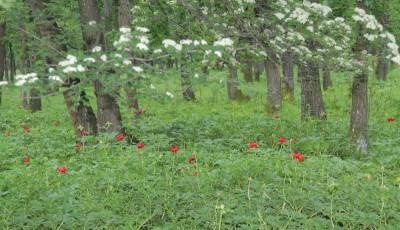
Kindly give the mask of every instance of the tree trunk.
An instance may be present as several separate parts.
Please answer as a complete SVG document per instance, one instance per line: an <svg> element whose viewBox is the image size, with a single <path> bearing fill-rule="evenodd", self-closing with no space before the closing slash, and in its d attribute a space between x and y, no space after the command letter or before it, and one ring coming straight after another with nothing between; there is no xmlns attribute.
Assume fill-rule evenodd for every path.
<svg viewBox="0 0 400 230"><path fill-rule="evenodd" d="M268 112L274 115L275 115L279 116L281 111L282 103L281 87L281 83L280 72L278 64L273 61L269 59L265 60L265 66L267 77L267 102L266 107Z"/></svg>
<svg viewBox="0 0 400 230"><path fill-rule="evenodd" d="M326 63L323 67L323 88L324 90L328 90L332 85L330 70L328 65Z"/></svg>
<svg viewBox="0 0 400 230"><path fill-rule="evenodd" d="M195 100L195 94L193 90L191 81L187 67L188 63L187 64L187 60L184 56L184 58L180 60L180 71L181 81L182 93L185 100L191 101Z"/></svg>
<svg viewBox="0 0 400 230"><path fill-rule="evenodd" d="M97 135L97 122L91 106L85 92L81 89L78 93L74 94L72 88L77 87L80 81L79 79L73 79L72 77L67 80L63 86L67 87L63 93L64 97L64 101L70 114L73 125L77 139L81 138L83 129L91 135ZM38 23L40 36L44 38L48 38L52 46L59 51L67 51L67 47L54 39L57 35L61 35L62 32L57 23L52 17L43 17L36 19L41 21ZM32 9L41 13L45 12L45 6L42 0L30 0L29 2ZM53 55L49 55L46 61L49 66L57 65L57 58ZM79 98L76 106L76 99L74 98ZM23 95L24 98L24 92Z"/></svg>
<svg viewBox="0 0 400 230"><path fill-rule="evenodd" d="M352 90L352 109L351 113L350 134L350 142L355 145L358 151L365 153L368 151L368 77L367 73L363 71L363 72L354 77L353 81Z"/></svg>
<svg viewBox="0 0 400 230"><path fill-rule="evenodd" d="M105 92L105 89L102 83L98 79L94 83L95 94L97 101L97 117L98 127L100 131L105 132L114 132L118 133L125 134L125 131L122 126L122 122L119 105L115 97ZM86 49L90 51L95 46L99 45L104 47L105 44L104 35L101 31L87 30L86 28L90 21L100 22L100 15L98 7L96 0L79 0L80 12L80 18L82 29L83 37L86 45Z"/></svg>
<svg viewBox="0 0 400 230"><path fill-rule="evenodd" d="M309 62L307 67L301 66L299 72L300 70L301 84L301 115L302 119L310 118L315 118L323 120L327 118L325 111L320 82L319 65L313 62Z"/></svg>
<svg viewBox="0 0 400 230"><path fill-rule="evenodd" d="M264 70L264 63L265 62L261 61L258 60L254 62L254 80L258 82L260 81L260 77L262 74Z"/></svg>
<svg viewBox="0 0 400 230"><path fill-rule="evenodd" d="M13 48L12 43L9 43L9 50L10 66L10 72L9 81L13 83L14 81L14 80L16 73L16 65L15 56Z"/></svg>
<svg viewBox="0 0 400 230"><path fill-rule="evenodd" d="M29 98L29 109L33 112L41 111L42 110L42 106L41 93L39 89L35 88L31 88Z"/></svg>
<svg viewBox="0 0 400 230"><path fill-rule="evenodd" d="M283 54L283 70L284 78L283 85L284 95L287 96L292 102L294 99L294 66L293 57L291 53L287 52Z"/></svg>
<svg viewBox="0 0 400 230"><path fill-rule="evenodd" d="M73 99L79 95L74 95L73 91L70 87L63 92L65 102L74 126L75 134L78 138L82 137L83 131L87 131L90 135L94 134L94 135L98 133L97 126L96 117L91 106L90 107L89 102L84 92L81 91L80 99L77 106L75 105Z"/></svg>
<svg viewBox="0 0 400 230"><path fill-rule="evenodd" d="M227 82L227 88L228 96L229 100L234 101L241 101L246 100L246 101L250 99L247 95L246 97L239 88L238 73L237 67L232 65L229 65L229 76Z"/></svg>
<svg viewBox="0 0 400 230"><path fill-rule="evenodd" d="M355 49L355 54L358 62L362 64L361 72L356 75L353 79L352 92L352 105L350 125L350 129L349 133L350 143L353 144L360 153L366 154L368 150L368 60L365 60L365 56L363 53L368 47L368 43L364 36L363 26L358 24L357 29L357 35ZM357 4L359 8L366 9L364 1L359 1Z"/></svg>
<svg viewBox="0 0 400 230"><path fill-rule="evenodd" d="M243 60L242 67L242 72L244 76L245 81L248 82L253 82L253 63L251 59L245 58L247 59Z"/></svg>
<svg viewBox="0 0 400 230"><path fill-rule="evenodd" d="M7 23L3 22L1 23L0 24L0 81L3 81L4 77L6 62L6 58L5 51L6 49L5 44L6 28L6 24ZM0 87L0 103L1 105L2 98L2 94L1 85Z"/></svg>
<svg viewBox="0 0 400 230"><path fill-rule="evenodd" d="M384 56L384 54L380 53L378 56L377 60L376 71L375 71L377 79L379 80L386 81L389 71L389 61L386 60Z"/></svg>
<svg viewBox="0 0 400 230"><path fill-rule="evenodd" d="M121 27L126 27L130 28L132 22L131 9L132 8L129 0L117 0L118 2L118 26ZM139 102L137 98L137 91L133 83L125 87L125 91L127 96L127 103L128 107L132 109L139 110ZM136 81L136 79L133 80Z"/></svg>

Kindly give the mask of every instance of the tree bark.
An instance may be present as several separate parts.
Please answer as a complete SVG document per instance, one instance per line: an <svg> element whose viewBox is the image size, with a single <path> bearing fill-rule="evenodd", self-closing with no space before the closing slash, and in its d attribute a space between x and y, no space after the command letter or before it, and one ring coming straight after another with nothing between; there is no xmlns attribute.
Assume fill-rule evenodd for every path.
<svg viewBox="0 0 400 230"><path fill-rule="evenodd" d="M14 80L16 73L16 65L15 56L12 44L10 41L9 46L9 51L10 67L10 74L9 78L10 82L12 82L13 83L15 79Z"/></svg>
<svg viewBox="0 0 400 230"><path fill-rule="evenodd" d="M87 97L83 91L81 91L80 100L78 101L78 105L75 105L74 100L78 95L74 95L72 88L67 88L63 93L65 102L69 112L73 125L76 137L80 138L84 132L81 131L87 131L91 135L95 135L98 133L98 129L96 121L96 117L91 106L89 104Z"/></svg>
<svg viewBox="0 0 400 230"><path fill-rule="evenodd" d="M97 121L85 92L82 90L77 91L79 92L74 93L73 87L77 87L80 81L81 80L70 77L68 78L63 86L67 87L63 93L64 97L64 101L70 114L77 139L81 138L83 131L87 131L90 135L97 135L98 132L97 127ZM56 36L61 34L62 32L54 18L50 17L42 17L38 19L41 23L37 23L40 32L40 36L44 38L49 38L51 45L59 51L67 51L67 47L54 39ZM41 13L45 11L45 6L42 0L30 0L29 2L32 9ZM57 65L57 58L53 55L49 55L46 61L49 66L53 66ZM76 104L76 98L78 99Z"/></svg>
<svg viewBox="0 0 400 230"><path fill-rule="evenodd" d="M355 76L353 80L352 91L352 109L351 113L350 134L350 142L355 145L358 151L364 153L368 152L368 75L364 70L363 72Z"/></svg>
<svg viewBox="0 0 400 230"><path fill-rule="evenodd" d="M244 76L245 81L248 82L253 82L253 63L251 59L247 58L246 57L244 61L243 59L242 68L242 72Z"/></svg>
<svg viewBox="0 0 400 230"><path fill-rule="evenodd" d="M195 100L195 94L192 87L192 84L187 67L187 65L188 65L186 56L184 56L180 61L180 72L181 82L182 94L185 100L191 101Z"/></svg>
<svg viewBox="0 0 400 230"><path fill-rule="evenodd" d="M323 88L324 90L328 90L332 85L330 70L328 65L326 63L323 67Z"/></svg>
<svg viewBox="0 0 400 230"><path fill-rule="evenodd" d="M132 8L129 0L117 0L118 2L118 26L121 27L126 27L130 28L132 22L132 18L130 10ZM127 96L127 103L128 107L132 109L139 110L139 102L137 98L137 91L134 85L134 84L131 84L125 87L125 91ZM137 80L133 79L133 83Z"/></svg>
<svg viewBox="0 0 400 230"><path fill-rule="evenodd" d="M37 112L42 110L42 106L41 93L39 89L35 88L31 88L29 98L29 109L33 112Z"/></svg>
<svg viewBox="0 0 400 230"><path fill-rule="evenodd" d="M368 152L368 60L364 60L365 56L362 52L368 48L368 43L366 39L363 35L364 33L362 25L357 25L357 35L355 47L355 53L357 61L362 66L359 73L353 78L352 93L352 104L350 126L349 136L351 145L354 145L359 152L365 154ZM357 5L360 8L366 9L364 1L359 1Z"/></svg>
<svg viewBox="0 0 400 230"><path fill-rule="evenodd" d="M268 59L266 60L265 61L265 66L267 77L267 100L266 107L268 112L274 115L280 115L282 105L281 84L280 72L278 64L273 61L273 60Z"/></svg>
<svg viewBox="0 0 400 230"><path fill-rule="evenodd" d="M264 65L263 61L260 61L258 60L254 62L254 80L258 82L260 81L260 78L264 70Z"/></svg>
<svg viewBox="0 0 400 230"><path fill-rule="evenodd" d="M227 82L227 88L228 96L229 100L234 101L246 101L250 99L247 95L246 97L239 88L238 73L237 67L233 65L229 65L229 76Z"/></svg>
<svg viewBox="0 0 400 230"><path fill-rule="evenodd" d="M1 22L0 25L0 81L3 81L4 77L6 62L6 57L5 53L6 49L5 43L6 29L6 24L5 22ZM0 85L0 105L2 101L2 90Z"/></svg>
<svg viewBox="0 0 400 230"><path fill-rule="evenodd" d="M105 132L113 132L118 133L125 134L125 131L122 126L122 122L119 105L115 97L106 92L104 87L100 80L95 80L94 85L95 93L97 101L97 117L98 127L100 131ZM100 23L100 15L98 7L96 0L79 0L80 12L80 19L82 28L83 38L85 42L86 48L89 51L94 47L98 45L102 46L104 49L105 43L104 34L100 31L87 30L86 28L91 20Z"/></svg>
<svg viewBox="0 0 400 230"><path fill-rule="evenodd" d="M314 62L308 62L307 67L303 66L300 67L299 74L301 78L301 116L303 120L309 118L315 118L323 120L327 118L325 111L320 82L319 65Z"/></svg>
<svg viewBox="0 0 400 230"><path fill-rule="evenodd" d="M387 61L382 53L381 52L378 54L377 61L376 69L375 73L378 80L385 81L387 80L387 78L389 71L389 61Z"/></svg>
<svg viewBox="0 0 400 230"><path fill-rule="evenodd" d="M291 53L290 52L286 52L283 56L283 70L284 78L283 85L284 95L287 96L292 102L294 99L294 66L293 57Z"/></svg>

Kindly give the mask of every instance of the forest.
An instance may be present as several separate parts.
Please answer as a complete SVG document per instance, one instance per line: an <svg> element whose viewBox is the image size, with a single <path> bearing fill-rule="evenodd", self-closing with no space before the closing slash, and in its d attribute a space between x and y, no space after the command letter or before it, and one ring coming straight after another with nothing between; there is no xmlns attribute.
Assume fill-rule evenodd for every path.
<svg viewBox="0 0 400 230"><path fill-rule="evenodd" d="M400 229L400 103L400 0L77 0L0 0L0 229L269 229Z"/></svg>

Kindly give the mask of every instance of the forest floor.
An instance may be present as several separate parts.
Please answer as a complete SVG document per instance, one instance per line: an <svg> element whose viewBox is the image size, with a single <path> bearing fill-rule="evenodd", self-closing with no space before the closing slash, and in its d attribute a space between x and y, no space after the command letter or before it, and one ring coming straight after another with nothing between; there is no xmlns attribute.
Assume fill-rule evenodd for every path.
<svg viewBox="0 0 400 230"><path fill-rule="evenodd" d="M144 97L139 100L145 113L137 119L126 107L126 103L121 99L124 124L146 145L142 149L115 140L115 135L102 135L95 140L89 136L80 150L76 151L72 126L61 94L44 98L43 112L32 114L21 109L19 91L15 88L5 89L0 111L0 229L327 229L331 228L356 229L399 229L400 223L400 71L394 70L386 83L370 79L369 155L356 155L348 145L349 112L351 107L350 78L343 74L333 76L334 87L323 93L328 115L328 121L300 121L299 91L296 91L296 102L285 101L280 121L267 115L264 110L265 94L265 78L260 83L240 84L243 91L253 99L246 103L230 103L227 99L223 73L218 73L206 78L193 79L198 101L189 103L180 98L178 78L172 74L164 75L170 80L159 79L152 82L156 89L143 90ZM301 163L292 158L293 152L301 152L306 159ZM65 166L69 171L65 174L57 172L59 166ZM249 149L248 142L256 141L259 148ZM168 150L175 145L180 146L177 154ZM164 95L167 90L176 96L172 99ZM280 144L277 138L286 138L287 144ZM396 118L394 122L386 122L389 116Z"/></svg>

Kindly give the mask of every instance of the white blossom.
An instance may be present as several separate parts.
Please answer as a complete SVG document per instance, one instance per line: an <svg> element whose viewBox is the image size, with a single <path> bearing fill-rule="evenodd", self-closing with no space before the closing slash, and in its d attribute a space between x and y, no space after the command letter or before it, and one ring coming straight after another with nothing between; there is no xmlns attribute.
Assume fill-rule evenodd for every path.
<svg viewBox="0 0 400 230"><path fill-rule="evenodd" d="M86 58L83 59L84 62L88 62L95 63L96 62L94 58L90 57Z"/></svg>
<svg viewBox="0 0 400 230"><path fill-rule="evenodd" d="M148 51L149 49L147 45L143 43L139 43L136 45L136 49L137 48L140 50Z"/></svg>
<svg viewBox="0 0 400 230"><path fill-rule="evenodd" d="M86 70L84 66L83 68L83 66L79 64L79 66L78 64L76 68L78 72L85 72Z"/></svg>
<svg viewBox="0 0 400 230"><path fill-rule="evenodd" d="M131 65L132 63L130 60L126 59L124 59L123 62L124 65Z"/></svg>
<svg viewBox="0 0 400 230"><path fill-rule="evenodd" d="M233 44L233 40L229 38L223 38L214 42L214 46L232 46Z"/></svg>
<svg viewBox="0 0 400 230"><path fill-rule="evenodd" d="M171 92L167 91L166 94L168 97L173 98L174 98L174 96Z"/></svg>
<svg viewBox="0 0 400 230"><path fill-rule="evenodd" d="M132 69L136 72L140 73L144 71L143 70L141 67L137 66L133 66Z"/></svg>
<svg viewBox="0 0 400 230"><path fill-rule="evenodd" d="M77 68L72 66L68 66L64 69L63 70L64 73L68 73L77 72Z"/></svg>
<svg viewBox="0 0 400 230"><path fill-rule="evenodd" d="M119 30L120 32L126 34L126 33L130 33L131 31L131 29L127 27L120 27Z"/></svg>
<svg viewBox="0 0 400 230"><path fill-rule="evenodd" d="M104 54L100 56L100 59L104 62L108 61L107 60L107 56Z"/></svg>
<svg viewBox="0 0 400 230"><path fill-rule="evenodd" d="M149 32L150 30L148 28L144 27L136 27L135 29L140 32L145 33Z"/></svg>
<svg viewBox="0 0 400 230"><path fill-rule="evenodd" d="M94 46L96 47L93 47L92 52L94 53L99 52L103 49L99 46Z"/></svg>
<svg viewBox="0 0 400 230"><path fill-rule="evenodd" d="M59 82L63 82L61 78L60 77L56 75L51 75L53 76L49 76L49 80L58 81Z"/></svg>

